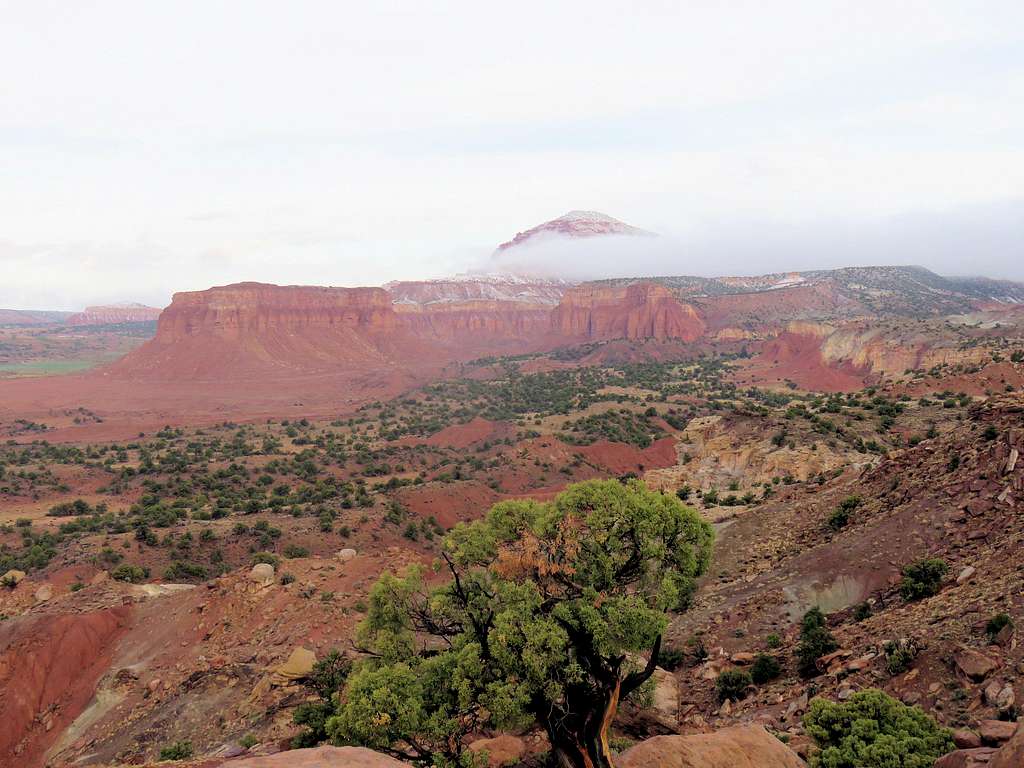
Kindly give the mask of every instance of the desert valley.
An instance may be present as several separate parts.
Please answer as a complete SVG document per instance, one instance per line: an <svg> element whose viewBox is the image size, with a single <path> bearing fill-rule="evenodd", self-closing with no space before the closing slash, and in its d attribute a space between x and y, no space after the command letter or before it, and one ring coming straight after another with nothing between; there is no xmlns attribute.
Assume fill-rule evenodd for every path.
<svg viewBox="0 0 1024 768"><path fill-rule="evenodd" d="M678 579L658 642L645 653L594 657L643 671L635 691L613 699L596 748L620 766L847 766L828 745L848 707L915 720L915 766L1024 766L1024 732L1014 734L1022 700L1024 591L1024 284L981 278L949 278L915 266L877 266L711 278L668 275L577 282L508 271L504 259L539 240L654 237L603 214L577 210L513 237L496 249L488 273L351 288L245 282L178 293L163 311L130 303L69 314L0 310L0 766L143 765L169 759L196 766L354 765L595 765L560 748L558 726L532 718L526 694L476 690L459 633L480 619L458 575L488 561L494 579L558 585L613 625L620 596L582 589L565 563L589 547L573 530L604 494L618 505L653 504L684 526L686 558L642 548ZM460 703L440 702L432 690L378 675L451 658L453 667L437 667ZM453 575L466 612L459 621L427 595ZM525 636L515 652L520 689L537 670L542 651ZM541 536L543 517L568 510L552 547ZM378 669L398 644L419 661ZM512 625L484 631L483 643L511 643ZM489 534L496 561L474 554ZM650 646L621 627L620 643Z"/></svg>

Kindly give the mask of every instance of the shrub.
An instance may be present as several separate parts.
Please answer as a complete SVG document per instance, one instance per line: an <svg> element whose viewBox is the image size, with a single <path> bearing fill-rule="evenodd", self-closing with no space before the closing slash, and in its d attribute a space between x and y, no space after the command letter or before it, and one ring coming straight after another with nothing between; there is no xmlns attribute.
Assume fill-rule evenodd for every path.
<svg viewBox="0 0 1024 768"><path fill-rule="evenodd" d="M284 548L283 553L285 557L290 559L299 558L304 558L309 556L309 552L308 548L294 544L289 544Z"/></svg>
<svg viewBox="0 0 1024 768"><path fill-rule="evenodd" d="M849 521L849 512L841 508L837 508L830 515L827 521L828 527L834 531L838 531L847 525Z"/></svg>
<svg viewBox="0 0 1024 768"><path fill-rule="evenodd" d="M885 642L884 651L886 659L886 668L890 675L900 674L908 669L918 652L918 647L913 641L905 639Z"/></svg>
<svg viewBox="0 0 1024 768"><path fill-rule="evenodd" d="M686 657L686 653L684 649L673 646L662 647L659 653L658 664L661 667L669 671L674 671L681 667Z"/></svg>
<svg viewBox="0 0 1024 768"><path fill-rule="evenodd" d="M990 640L994 640L996 636L1004 627L1008 626L1013 627L1013 622L1007 613L999 613L992 616L987 622L985 631Z"/></svg>
<svg viewBox="0 0 1024 768"><path fill-rule="evenodd" d="M772 633L767 636L765 640L766 646L771 649L775 649L781 647L782 643L782 638L778 634Z"/></svg>
<svg viewBox="0 0 1024 768"><path fill-rule="evenodd" d="M751 669L750 677L754 684L760 685L771 681L778 677L781 673L781 668L777 659L773 656L768 654L760 653L756 657Z"/></svg>
<svg viewBox="0 0 1024 768"><path fill-rule="evenodd" d="M251 561L253 565L263 563L272 565L276 568L279 563L279 559L275 554L268 552L262 551L254 554Z"/></svg>
<svg viewBox="0 0 1024 768"><path fill-rule="evenodd" d="M738 669L724 670L716 680L716 689L719 701L723 702L728 699L734 701L740 700L746 696L747 689L752 685L752 677L748 672Z"/></svg>
<svg viewBox="0 0 1024 768"><path fill-rule="evenodd" d="M187 759L193 756L193 748L191 742L187 741L179 741L160 749L160 760L164 761L167 760L174 761Z"/></svg>
<svg viewBox="0 0 1024 768"><path fill-rule="evenodd" d="M112 579L130 583L138 583L143 581L149 577L149 569L135 565L127 564L122 564L113 570L110 575Z"/></svg>
<svg viewBox="0 0 1024 768"><path fill-rule="evenodd" d="M931 768L936 759L956 748L950 731L939 726L919 708L906 706L879 690L869 689L855 693L845 704L817 698L812 701L803 721L806 732L816 741L819 751L810 758L811 768L889 768L894 765L903 768Z"/></svg>
<svg viewBox="0 0 1024 768"><path fill-rule="evenodd" d="M283 586L294 582L296 577L292 574L287 572L282 574L280 578L280 582Z"/></svg>
<svg viewBox="0 0 1024 768"><path fill-rule="evenodd" d="M935 595L939 591L942 579L948 571L948 566L943 560L936 558L922 558L904 567L902 571L903 578L900 587L901 596L908 602L921 599Z"/></svg>
<svg viewBox="0 0 1024 768"><path fill-rule="evenodd" d="M827 630L825 616L816 606L806 613L802 621L800 642L796 652L798 663L798 672L805 677L813 677L819 673L816 662L821 657L836 650L838 646L834 636Z"/></svg>

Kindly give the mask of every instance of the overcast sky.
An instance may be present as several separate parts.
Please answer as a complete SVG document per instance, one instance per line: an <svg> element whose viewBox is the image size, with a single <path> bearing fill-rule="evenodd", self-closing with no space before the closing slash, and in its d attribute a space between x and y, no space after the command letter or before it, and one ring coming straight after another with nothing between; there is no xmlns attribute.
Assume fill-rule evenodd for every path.
<svg viewBox="0 0 1024 768"><path fill-rule="evenodd" d="M592 259L574 251L573 275L626 270L680 274L756 273L856 263L919 263L947 273L1024 278L1024 7L1020 0L896 2L567 2L290 2L0 0L0 307L73 309L94 302L132 299L163 306L173 292L243 280L348 285L447 275L483 263L499 241L571 209L595 209L666 236L657 248L634 259Z"/></svg>

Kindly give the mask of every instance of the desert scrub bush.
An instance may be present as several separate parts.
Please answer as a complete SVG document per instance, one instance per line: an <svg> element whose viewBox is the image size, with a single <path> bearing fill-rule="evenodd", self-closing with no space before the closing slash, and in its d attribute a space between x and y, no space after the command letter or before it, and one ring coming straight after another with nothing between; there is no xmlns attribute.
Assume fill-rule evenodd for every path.
<svg viewBox="0 0 1024 768"><path fill-rule="evenodd" d="M674 671L684 664L687 654L685 649L674 646L668 646L662 648L659 653L658 662L659 666L669 671Z"/></svg>
<svg viewBox="0 0 1024 768"><path fill-rule="evenodd" d="M290 559L299 558L304 558L309 556L309 552L308 548L294 544L290 544L284 547L283 553L285 557Z"/></svg>
<svg viewBox="0 0 1024 768"><path fill-rule="evenodd" d="M781 673L781 668L777 659L773 656L768 654L761 653L757 655L751 668L750 676L753 683L757 685L761 685L777 678Z"/></svg>
<svg viewBox="0 0 1024 768"><path fill-rule="evenodd" d="M149 569L140 566L128 564L121 564L110 573L111 578L120 581L131 583L140 583L149 577Z"/></svg>
<svg viewBox="0 0 1024 768"><path fill-rule="evenodd" d="M796 651L799 673L804 677L815 677L819 672L816 661L821 657L836 650L838 645L834 637L826 627L826 618L819 608L815 607L809 610L802 619L800 642Z"/></svg>
<svg viewBox="0 0 1024 768"><path fill-rule="evenodd" d="M251 560L252 565L263 563L272 565L276 568L279 563L279 558L271 552L261 551L254 554Z"/></svg>
<svg viewBox="0 0 1024 768"><path fill-rule="evenodd" d="M782 638L777 634L773 633L768 635L765 639L765 643L767 647L771 649L776 649L782 646Z"/></svg>
<svg viewBox="0 0 1024 768"><path fill-rule="evenodd" d="M923 558L905 566L902 570L902 580L900 586L900 595L908 602L922 599L937 594L940 588L942 579L948 571L948 566L943 560L936 558Z"/></svg>
<svg viewBox="0 0 1024 768"><path fill-rule="evenodd" d="M747 671L736 669L722 671L716 681L716 690L719 702L723 702L727 700L738 701L745 697L748 689L753 683L751 675Z"/></svg>
<svg viewBox="0 0 1024 768"><path fill-rule="evenodd" d="M1008 614L1004 613L999 613L992 616L987 622L985 630L990 640L994 640L996 636L1004 627L1008 626L1013 627L1013 622Z"/></svg>
<svg viewBox="0 0 1024 768"><path fill-rule="evenodd" d="M913 640L905 639L890 641L884 644L883 649L886 660L886 668L890 675L894 676L900 674L908 669L919 651L918 645Z"/></svg>
<svg viewBox="0 0 1024 768"><path fill-rule="evenodd" d="M175 761L187 759L193 756L193 748L191 742L187 741L178 741L160 749L159 758L162 761Z"/></svg>
<svg viewBox="0 0 1024 768"><path fill-rule="evenodd" d="M941 727L918 707L909 707L875 688L854 693L847 702L841 703L815 698L803 720L805 730L816 742L818 750L810 759L811 768L930 768L937 759L955 748L950 730Z"/></svg>

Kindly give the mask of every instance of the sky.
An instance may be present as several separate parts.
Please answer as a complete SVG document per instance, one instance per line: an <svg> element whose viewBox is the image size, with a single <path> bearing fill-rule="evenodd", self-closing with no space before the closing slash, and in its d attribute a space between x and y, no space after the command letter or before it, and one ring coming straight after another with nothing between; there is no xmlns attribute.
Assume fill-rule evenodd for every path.
<svg viewBox="0 0 1024 768"><path fill-rule="evenodd" d="M126 299L163 307L174 292L251 279L290 284L377 285L389 280L439 277L487 266L494 247L517 232L576 208L601 211L664 237L626 250L572 248L547 268L579 279L626 274L750 274L857 264L921 264L942 273L1024 278L1024 2L896 2L642 2L314 2L102 0L0 2L0 308L66 309Z"/></svg>

